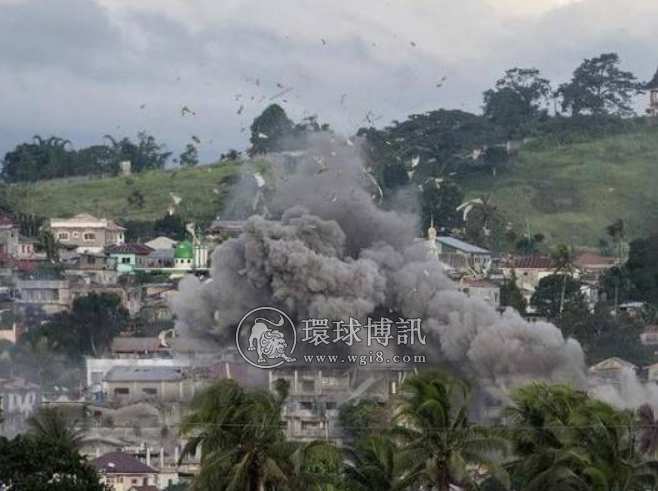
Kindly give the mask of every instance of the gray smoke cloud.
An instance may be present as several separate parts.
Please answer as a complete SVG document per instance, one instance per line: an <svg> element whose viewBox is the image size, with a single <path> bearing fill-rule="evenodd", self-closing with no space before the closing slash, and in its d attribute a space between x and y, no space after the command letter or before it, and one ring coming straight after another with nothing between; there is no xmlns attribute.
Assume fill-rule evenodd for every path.
<svg viewBox="0 0 658 491"><path fill-rule="evenodd" d="M577 341L564 338L560 330L550 323L528 323L517 313L510 310L501 314L484 302L458 292L438 261L428 255L426 242L417 240L417 218L410 214L380 209L371 197L377 192L364 168L364 161L358 146L327 134L318 134L309 139L309 149L297 158L294 166L281 170L277 159L269 159L270 169L264 177L268 183L268 210L272 219L254 216L249 219L242 235L220 244L213 253L210 280L183 279L173 305L178 321L178 329L187 336L232 339L232 328L253 308L264 306L280 307L294 318L362 319L375 312L384 312L408 318L420 318L427 343L416 347L434 364L447 367L485 387L493 387L503 390L536 379L570 383L584 388L586 381L583 351Z"/></svg>

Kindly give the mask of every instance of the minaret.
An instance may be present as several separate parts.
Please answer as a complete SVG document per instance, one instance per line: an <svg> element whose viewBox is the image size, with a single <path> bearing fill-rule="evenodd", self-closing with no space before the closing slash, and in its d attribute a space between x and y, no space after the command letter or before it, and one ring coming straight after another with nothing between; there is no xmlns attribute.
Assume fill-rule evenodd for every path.
<svg viewBox="0 0 658 491"><path fill-rule="evenodd" d="M435 228L434 229L433 216L431 219L431 224L427 232L428 240L428 249L427 254L430 259L434 258L434 259L438 258L439 253L436 242L437 232Z"/></svg>

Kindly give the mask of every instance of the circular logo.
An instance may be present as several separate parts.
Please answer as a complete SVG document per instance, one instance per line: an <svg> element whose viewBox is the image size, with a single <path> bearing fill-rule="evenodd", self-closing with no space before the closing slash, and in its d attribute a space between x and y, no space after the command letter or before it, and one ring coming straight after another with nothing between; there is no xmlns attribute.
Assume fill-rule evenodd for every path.
<svg viewBox="0 0 658 491"><path fill-rule="evenodd" d="M239 352L246 361L257 368L271 369L286 363L291 363L297 360L291 356L296 346L297 338L295 326L287 314L280 310L272 307L260 307L252 310L243 317L237 327L236 334L236 345Z"/></svg>

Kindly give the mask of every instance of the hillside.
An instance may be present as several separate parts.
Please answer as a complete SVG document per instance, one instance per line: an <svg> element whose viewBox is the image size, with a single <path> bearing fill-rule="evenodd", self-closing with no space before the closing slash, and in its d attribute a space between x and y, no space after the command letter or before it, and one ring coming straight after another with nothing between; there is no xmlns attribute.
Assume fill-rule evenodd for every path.
<svg viewBox="0 0 658 491"><path fill-rule="evenodd" d="M631 237L642 236L658 229L658 127L647 127L632 133L561 146L537 142L523 148L506 169L498 171L496 175L480 175L462 183L469 196L491 196L494 204L522 231L529 225L531 233L543 232L551 241L594 246L605 236L605 227L618 218L624 219ZM194 168L165 171L153 171L133 176L98 179L78 179L39 182L24 189L17 201L21 209L45 217L66 216L84 212L121 219L157 219L164 215L170 203L170 191L182 198L181 210L184 215L208 221L215 216L227 186L220 181L236 171L237 164L218 164ZM128 198L136 189L145 197L142 208L129 204Z"/></svg>
<svg viewBox="0 0 658 491"><path fill-rule="evenodd" d="M151 171L129 176L106 178L75 178L40 182L15 188L13 200L17 207L23 211L46 217L66 217L81 213L89 213L93 215L122 219L152 220L164 217L172 201L170 192L182 198L179 209L184 216L206 221L213 219L217 213L221 200L227 191L227 185L221 181L236 172L237 163L223 163L208 166L162 171ZM137 191L144 197L142 207L129 203L128 198Z"/></svg>
<svg viewBox="0 0 658 491"><path fill-rule="evenodd" d="M606 236L605 227L620 217L626 222L629 237L643 236L658 230L658 127L652 126L632 133L561 146L537 143L526 146L504 171L499 171L496 176L480 176L463 184L470 196L491 196L493 202L518 228L529 226L531 233L542 232L553 242L595 246Z"/></svg>

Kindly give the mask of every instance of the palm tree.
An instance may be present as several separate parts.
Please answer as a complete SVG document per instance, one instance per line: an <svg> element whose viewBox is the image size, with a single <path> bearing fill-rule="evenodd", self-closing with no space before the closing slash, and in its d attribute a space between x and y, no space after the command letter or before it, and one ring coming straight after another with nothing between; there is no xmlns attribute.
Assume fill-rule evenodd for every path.
<svg viewBox="0 0 658 491"><path fill-rule="evenodd" d="M192 403L192 413L182 422L181 433L189 437L183 451L183 457L201 451L201 470L193 484L193 490L261 491L288 488L291 481L291 469L290 458L295 448L285 440L281 416L282 400L268 393L260 391L247 391L241 388L232 380L221 380L195 398Z"/></svg>
<svg viewBox="0 0 658 491"><path fill-rule="evenodd" d="M624 256L623 245L625 237L625 224L622 219L618 219L606 227L606 230L609 236L613 239L617 246L619 260L619 264L623 263Z"/></svg>
<svg viewBox="0 0 658 491"><path fill-rule="evenodd" d="M77 421L71 421L60 408L49 406L41 406L38 411L28 418L27 423L30 434L41 440L46 440L52 442L56 442L60 444L76 450L78 449L85 432L83 428L79 425Z"/></svg>
<svg viewBox="0 0 658 491"><path fill-rule="evenodd" d="M655 484L655 466L653 462L643 460L635 450L632 413L625 411L618 411L603 402L589 398L585 392L574 390L566 386L549 386L545 384L535 384L515 392L512 396L512 405L507 412L513 424L510 434L516 459L509 466L512 473L526 482L523 488L529 491L639 491L649 489Z"/></svg>
<svg viewBox="0 0 658 491"><path fill-rule="evenodd" d="M400 461L400 449L394 440L388 435L379 435L366 438L354 447L345 450L345 468L344 473L349 487L355 491L367 491L374 489L381 491L395 491L406 489L410 483L416 476L409 475L403 476Z"/></svg>
<svg viewBox="0 0 658 491"><path fill-rule="evenodd" d="M421 485L425 485L441 491L449 491L452 482L468 488L476 485L473 471L484 471L506 485L510 484L507 473L493 460L495 456L505 454L508 448L507 441L490 430L472 424L468 417L469 387L465 383L438 372L429 371L416 374L403 384L401 396L397 402L397 413L394 420L397 425L394 429L394 434L398 435L404 445L400 458L406 470L405 480Z"/></svg>
<svg viewBox="0 0 658 491"><path fill-rule="evenodd" d="M559 244L551 252L551 256L556 265L554 272L555 275L562 275L562 285L560 298L559 311L560 315L563 311L568 278L573 275L573 250L571 247L564 244Z"/></svg>

